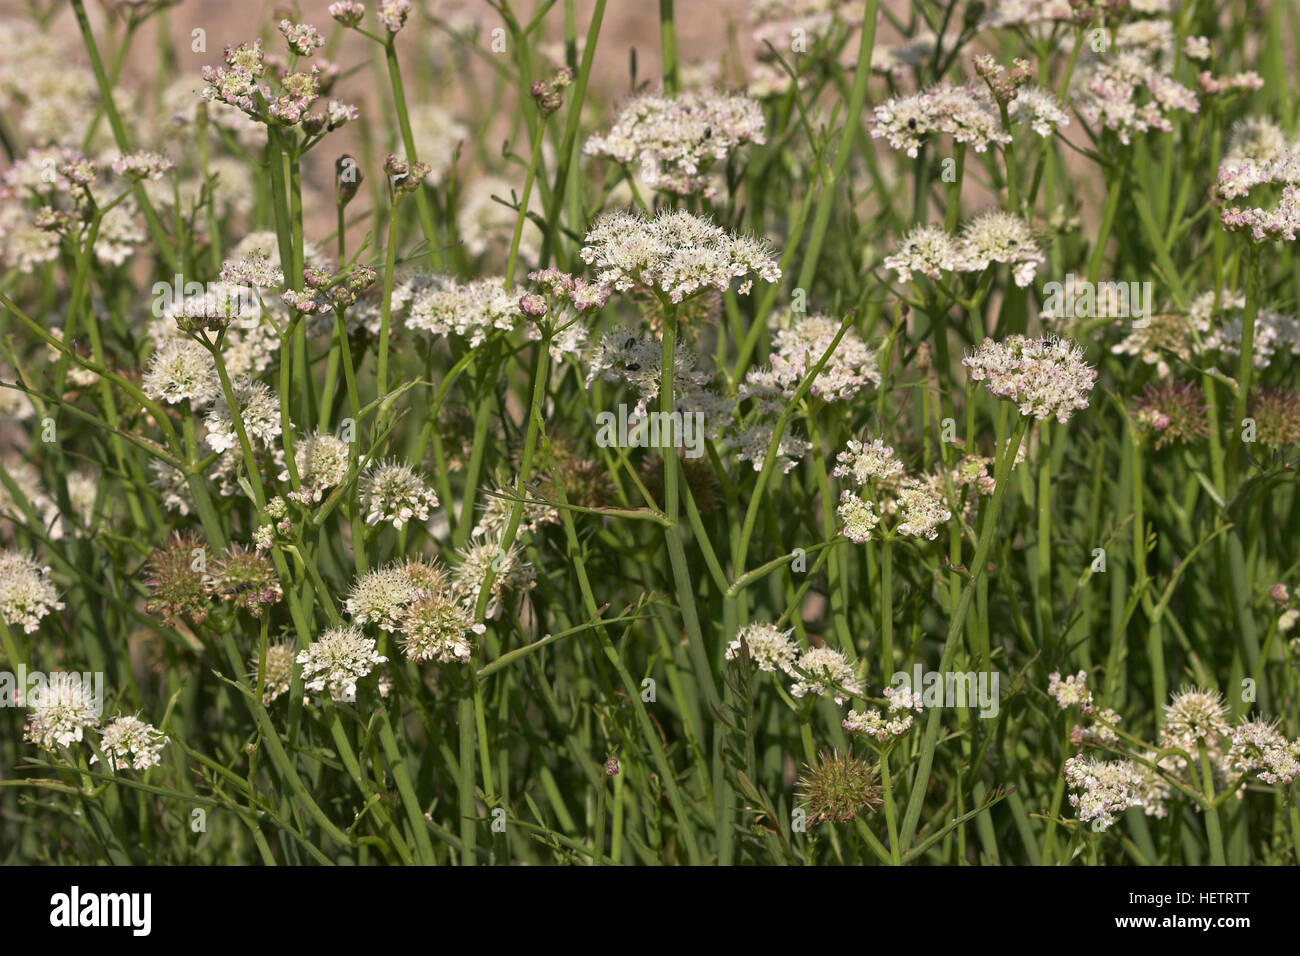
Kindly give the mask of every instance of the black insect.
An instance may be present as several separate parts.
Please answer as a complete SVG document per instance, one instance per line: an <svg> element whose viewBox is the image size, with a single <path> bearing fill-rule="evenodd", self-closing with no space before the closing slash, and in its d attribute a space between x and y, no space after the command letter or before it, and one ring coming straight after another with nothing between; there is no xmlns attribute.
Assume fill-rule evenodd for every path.
<svg viewBox="0 0 1300 956"><path fill-rule="evenodd" d="M703 139L706 140L711 139L712 131L711 127L706 127L703 134Z"/></svg>
<svg viewBox="0 0 1300 956"><path fill-rule="evenodd" d="M629 371L638 371L642 368L639 363L627 363L625 368Z"/></svg>
<svg viewBox="0 0 1300 956"><path fill-rule="evenodd" d="M915 130L917 126L917 122L915 118L908 118L907 124L909 129Z"/></svg>
<svg viewBox="0 0 1300 956"><path fill-rule="evenodd" d="M629 350L635 345L636 341L635 337L629 337L624 344L624 348Z"/></svg>

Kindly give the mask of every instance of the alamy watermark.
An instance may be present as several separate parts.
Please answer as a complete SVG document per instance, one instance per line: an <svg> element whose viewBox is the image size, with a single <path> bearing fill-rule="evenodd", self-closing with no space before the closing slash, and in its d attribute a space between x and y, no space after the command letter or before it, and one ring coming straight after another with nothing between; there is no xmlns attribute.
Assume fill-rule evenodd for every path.
<svg viewBox="0 0 1300 956"><path fill-rule="evenodd" d="M0 671L0 707L27 707L39 704L46 693L64 694L75 692L80 699L88 699L95 717L102 716L104 697L104 672L54 672L28 671L25 665L19 663L16 672Z"/></svg>
<svg viewBox="0 0 1300 956"><path fill-rule="evenodd" d="M1000 708L999 687L999 672L947 672L925 671L920 663L916 663L912 673L901 671L892 674L891 683L895 689L908 690L919 695L923 707L979 707L979 716L983 718L997 717Z"/></svg>
<svg viewBox="0 0 1300 956"><path fill-rule="evenodd" d="M50 926L58 928L102 927L129 927L135 937L150 936L151 924L152 895L146 892L118 893L81 892L79 886L71 885L69 893L57 893L51 896Z"/></svg>
<svg viewBox="0 0 1300 956"><path fill-rule="evenodd" d="M662 448L683 448L685 458L700 458L704 453L705 428L703 412L672 412L652 411L630 415L627 405L619 404L617 413L603 410L596 415L597 432L596 441L599 447Z"/></svg>
<svg viewBox="0 0 1300 956"><path fill-rule="evenodd" d="M1043 315L1058 318L1133 318L1133 328L1144 328L1149 325L1152 307L1152 285L1151 281L1113 282L1095 283L1087 279L1079 279L1072 273L1067 273L1064 282L1050 281L1043 286L1044 298L1042 309Z"/></svg>

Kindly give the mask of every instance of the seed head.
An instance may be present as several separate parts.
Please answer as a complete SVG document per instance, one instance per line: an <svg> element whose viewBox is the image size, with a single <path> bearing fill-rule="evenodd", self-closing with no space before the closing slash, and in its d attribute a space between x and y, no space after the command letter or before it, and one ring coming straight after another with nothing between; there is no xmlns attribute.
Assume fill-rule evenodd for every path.
<svg viewBox="0 0 1300 956"><path fill-rule="evenodd" d="M202 565L195 565L205 552L205 546L194 532L175 533L163 548L155 550L146 566L144 580L149 592L145 610L160 615L165 623L173 625L184 618L198 625L210 613Z"/></svg>
<svg viewBox="0 0 1300 956"><path fill-rule="evenodd" d="M863 813L876 810L882 805L882 790L877 784L878 768L851 754L842 755L836 750L830 755L820 751L815 763L806 764L804 773L797 782L798 798L809 812L811 822L816 824L828 821L843 823L851 822Z"/></svg>

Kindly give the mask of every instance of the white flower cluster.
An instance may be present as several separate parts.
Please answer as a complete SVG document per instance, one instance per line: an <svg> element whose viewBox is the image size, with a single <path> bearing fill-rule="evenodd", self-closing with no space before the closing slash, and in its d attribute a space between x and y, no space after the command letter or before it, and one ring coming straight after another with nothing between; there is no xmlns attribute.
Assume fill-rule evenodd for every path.
<svg viewBox="0 0 1300 956"><path fill-rule="evenodd" d="M1234 122L1230 128L1227 145L1223 158L1224 165L1240 164L1245 162L1266 163L1282 160L1290 151L1284 130L1270 119L1258 117L1247 117Z"/></svg>
<svg viewBox="0 0 1300 956"><path fill-rule="evenodd" d="M450 171L455 158L457 145L469 137L469 130L454 118L451 113L436 103L425 103L411 106L410 117L412 136L418 156L430 167L424 178L426 184L435 187L440 186ZM510 195L507 188L505 195Z"/></svg>
<svg viewBox="0 0 1300 956"><path fill-rule="evenodd" d="M212 401L220 392L220 383L212 358L204 347L196 341L179 338L170 338L153 351L142 378L142 389L149 398L175 405L187 400L192 407L201 407Z"/></svg>
<svg viewBox="0 0 1300 956"><path fill-rule="evenodd" d="M388 523L400 531L407 522L413 519L423 522L428 520L430 508L438 506L438 498L422 476L408 465L398 461L383 461L369 467L358 482L358 491L366 524Z"/></svg>
<svg viewBox="0 0 1300 956"><path fill-rule="evenodd" d="M634 409L636 416L643 415L652 401L658 396L662 376L663 348L661 338L625 328L605 332L586 357L587 367L586 384L589 388L597 379L625 384L635 392L638 399ZM706 390L712 377L710 373L698 367L696 356L682 341L675 342L673 368L674 396L677 406L683 406L686 394Z"/></svg>
<svg viewBox="0 0 1300 956"><path fill-rule="evenodd" d="M507 331L515 328L523 318L518 294L505 288L502 279L488 278L463 283L441 276L420 276L410 282L402 297L409 300L405 322L407 328L427 331L438 336L458 335L464 337L471 348L480 346L494 329Z"/></svg>
<svg viewBox="0 0 1300 956"><path fill-rule="evenodd" d="M754 471L761 471L766 463L768 451L775 431L775 424L765 421L759 421L744 428L726 441L727 447L736 449L737 460L751 462ZM782 433L775 452L775 466L785 475L808 453L812 446L808 440L787 430Z"/></svg>
<svg viewBox="0 0 1300 956"><path fill-rule="evenodd" d="M370 625L395 634L409 661L452 663L467 661L472 653L474 636L484 634L487 627L474 616L478 595L490 569L495 574L486 613L491 618L500 612L506 589L525 590L533 586L536 571L524 561L517 545L507 553L500 551L496 537L486 541L476 536L476 540L458 554L459 563L450 578L439 566L417 559L407 559L370 570L355 582L344 606L358 628Z"/></svg>
<svg viewBox="0 0 1300 956"><path fill-rule="evenodd" d="M475 621L471 610L446 591L426 591L410 606L403 618L401 644L409 659L416 662L436 660L443 663L468 661L472 651L472 635L480 635L486 631L485 625Z"/></svg>
<svg viewBox="0 0 1300 956"><path fill-rule="evenodd" d="M1227 707L1219 693L1198 688L1182 688L1166 707L1158 747L1142 751L1141 760L1100 761L1080 754L1068 759L1065 766L1065 780L1074 793L1069 797L1081 820L1105 829L1113 823L1116 815L1129 807L1141 807L1148 816L1163 817L1173 786L1162 774L1181 780L1196 790L1202 786L1199 755L1203 747L1216 780L1228 785L1250 773L1266 784L1289 784L1300 777L1300 740L1289 740L1277 730L1277 722L1258 717L1242 719L1236 727L1229 726ZM1051 674L1049 692L1063 709L1078 704L1086 714L1093 710L1091 694L1086 690L1084 672L1062 680L1059 673ZM1097 743L1114 748L1120 739L1111 727L1121 719L1112 709L1096 710L1096 726L1074 728L1070 738L1074 744Z"/></svg>
<svg viewBox="0 0 1300 956"><path fill-rule="evenodd" d="M21 626L26 633L34 633L39 627L39 621L52 611L64 609L65 604L58 599L58 592L48 578L50 568L42 566L26 553L9 549L0 551L0 618L6 625Z"/></svg>
<svg viewBox="0 0 1300 956"><path fill-rule="evenodd" d="M448 585L446 574L437 566L418 559L406 559L369 570L355 582L344 604L345 610L359 625L373 624L385 631L392 633L399 630L406 610L424 594L444 590Z"/></svg>
<svg viewBox="0 0 1300 956"><path fill-rule="evenodd" d="M707 91L689 90L673 97L641 95L628 102L607 134L590 137L583 149L589 155L607 156L621 163L640 162L642 180L649 186L682 196L706 191L707 181L704 174L714 161L725 159L732 150L747 143L764 144L765 121L760 105L747 97Z"/></svg>
<svg viewBox="0 0 1300 956"><path fill-rule="evenodd" d="M497 494L489 495L483 503L478 520L471 533L473 537L484 537L499 538L507 526L516 503L516 488L512 485L508 490L499 490ZM528 500L523 507L518 531L534 533L543 525L560 523L559 509L547 504ZM525 498L529 491L525 486Z"/></svg>
<svg viewBox="0 0 1300 956"><path fill-rule="evenodd" d="M950 135L957 143L968 144L977 152L985 152L990 146L1010 143L1013 136L1002 127L1000 114L987 90L971 86L956 87L943 83L920 92L892 99L874 108L871 136L875 138L885 138L893 149L904 150L909 157L916 157L926 136L937 133Z"/></svg>
<svg viewBox="0 0 1300 956"><path fill-rule="evenodd" d="M873 508L872 502L863 499L849 489L843 489L837 510L837 514L843 526L845 536L852 542L861 544L871 540L879 521L879 517Z"/></svg>
<svg viewBox="0 0 1300 956"><path fill-rule="evenodd" d="M914 725L915 715L923 712L922 695L907 688L887 687L884 692L888 703L886 711L874 708L859 712L851 709L842 724L844 730L872 738L877 744L884 745L905 735Z"/></svg>
<svg viewBox="0 0 1300 956"><path fill-rule="evenodd" d="M1245 720L1231 731L1231 745L1228 755L1229 763L1237 773L1256 773L1261 781L1268 784L1280 783L1289 784L1300 775L1300 740L1290 741L1277 731L1277 721L1267 721L1261 718Z"/></svg>
<svg viewBox="0 0 1300 956"><path fill-rule="evenodd" d="M281 434L280 404L277 397L264 383L242 380L232 384L232 390L239 408L239 416L250 444L255 448L270 449L278 442ZM205 442L214 452L221 453L240 448L233 416L223 395L219 395L205 418Z"/></svg>
<svg viewBox="0 0 1300 956"><path fill-rule="evenodd" d="M742 660L742 645L747 648L750 661L760 670L769 673L782 673L793 680L790 692L797 699L811 693L832 698L840 706L851 696L862 696L863 688L844 654L827 646L813 647L800 651L792 637L793 629L782 630L770 623L754 622L741 628L736 639L729 644L725 654L726 660Z"/></svg>
<svg viewBox="0 0 1300 956"><path fill-rule="evenodd" d="M832 472L833 477L850 476L859 485L877 482L887 487L893 487L904 473L904 466L896 457L895 450L880 439L874 439L868 444L855 440L848 440L846 450L837 454L837 464Z"/></svg>
<svg viewBox="0 0 1300 956"><path fill-rule="evenodd" d="M356 625L344 625L329 629L297 655L297 663L303 666L303 674L306 689L316 691L328 691L334 701L356 701L356 682L367 675L377 666L387 661L386 657L377 653L376 640L366 637Z"/></svg>
<svg viewBox="0 0 1300 956"><path fill-rule="evenodd" d="M1199 338L1199 349L1202 353L1216 351L1233 357L1240 356L1245 296L1224 291L1219 296L1219 307L1215 309L1215 292L1210 289L1189 303L1187 318L1182 327L1185 339L1191 340L1183 349L1172 349L1183 358L1195 343L1192 334L1193 330ZM1269 367L1281 353L1300 357L1300 317L1261 308L1257 313L1253 332L1252 359L1255 368L1262 369Z"/></svg>
<svg viewBox="0 0 1300 956"><path fill-rule="evenodd" d="M47 676L46 684L35 691L29 705L31 713L24 728L24 739L49 751L83 740L85 730L94 728L100 716L100 704L87 681L74 674L53 673Z"/></svg>
<svg viewBox="0 0 1300 956"><path fill-rule="evenodd" d="M1049 137L1055 129L1069 125L1069 117L1059 100L1050 92L1039 87L1026 86L1018 89L1014 98L1008 102L1007 107L1009 116L1027 125L1041 137Z"/></svg>
<svg viewBox="0 0 1300 956"><path fill-rule="evenodd" d="M765 623L752 623L740 629L737 638L730 643L725 653L725 660L737 660L742 658L742 642L754 664L762 671L773 673L780 671L788 675L794 676L793 667L798 651L792 639L793 629L781 630L773 625Z"/></svg>
<svg viewBox="0 0 1300 956"><path fill-rule="evenodd" d="M479 256L491 250L508 251L519 215L512 206L522 194L522 182L516 183L500 176L488 175L473 180L462 191L456 219L457 227L466 250L472 256ZM539 191L535 189L530 193L528 210L520 240L519 253L520 262L535 263L540 252L542 233L531 217L544 215Z"/></svg>
<svg viewBox="0 0 1300 956"><path fill-rule="evenodd" d="M1019 217L1009 213L994 211L982 215L966 223L958 237L937 226L919 226L908 233L897 252L883 260L883 264L897 273L900 281L910 281L913 271L937 280L945 271L981 272L995 262L1006 263L1012 267L1012 276L1017 286L1026 287L1035 277L1037 265L1046 261L1029 224Z"/></svg>
<svg viewBox="0 0 1300 956"><path fill-rule="evenodd" d="M1072 706L1078 706L1086 714L1092 709L1093 697L1086 685L1087 676L1085 671L1080 670L1077 674L1063 678L1059 672L1050 673L1048 692L1054 699L1061 710L1065 710Z"/></svg>
<svg viewBox="0 0 1300 956"><path fill-rule="evenodd" d="M266 651L265 674L259 670L260 662L256 653L253 658L251 674L253 686L263 686L262 699L264 706L268 706L290 689L295 661L295 647L291 641L281 641L267 645Z"/></svg>
<svg viewBox="0 0 1300 956"><path fill-rule="evenodd" d="M793 665L793 675L799 678L790 688L791 695L799 699L809 693L831 697L837 705L842 705L850 696L861 697L864 692L852 666L843 653L826 646L806 649Z"/></svg>
<svg viewBox="0 0 1300 956"><path fill-rule="evenodd" d="M469 607L476 606L481 591L490 571L494 574L485 613L487 618L497 618L503 609L506 590L525 592L535 585L536 571L525 559L520 545L517 541L507 549L503 548L498 537L485 537L474 540L458 553L459 563L453 572L453 586Z"/></svg>
<svg viewBox="0 0 1300 956"><path fill-rule="evenodd" d="M302 488L302 494L294 497L302 504L321 501L325 491L342 483L347 477L349 466L349 447L341 438L329 433L319 431L298 440L294 448L295 465ZM281 481L289 481L290 475L287 469L278 476Z"/></svg>
<svg viewBox="0 0 1300 956"><path fill-rule="evenodd" d="M789 44L795 30L801 30L810 50L818 40L825 39L837 24L850 25L861 23L861 6L849 0L755 0L746 6L747 16L752 26L752 37L755 48L763 56L769 43L778 50Z"/></svg>
<svg viewBox="0 0 1300 956"><path fill-rule="evenodd" d="M952 513L944 499L941 482L906 476L901 462L897 460L894 449L877 438L868 444L851 439L837 457L837 463L832 472L833 477L848 478L859 487L872 489L874 502L849 489L842 490L837 511L845 536L855 543L865 543L877 536L877 527L881 517L890 516L892 521L885 534L886 539L899 535L935 540L942 526L952 518Z"/></svg>
<svg viewBox="0 0 1300 956"><path fill-rule="evenodd" d="M598 282L624 292L635 289L663 292L675 303L710 287L724 293L736 278L746 279L738 289L742 295L749 292L754 274L768 282L777 282L782 275L767 241L732 234L707 220L682 211L666 211L649 220L641 216L618 212L604 215L592 225L580 254L584 261L598 269Z"/></svg>
<svg viewBox="0 0 1300 956"><path fill-rule="evenodd" d="M161 752L169 738L151 725L134 716L118 716L107 724L101 732L100 748L104 755L106 764L110 770L116 771L129 766L141 772L159 764ZM97 758L92 754L90 762L95 763Z"/></svg>

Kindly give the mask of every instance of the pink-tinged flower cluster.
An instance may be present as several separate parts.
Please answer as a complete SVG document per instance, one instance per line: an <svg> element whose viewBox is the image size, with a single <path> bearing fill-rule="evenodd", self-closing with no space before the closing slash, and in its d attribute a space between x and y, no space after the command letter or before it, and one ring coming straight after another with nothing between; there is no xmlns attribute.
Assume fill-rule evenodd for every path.
<svg viewBox="0 0 1300 956"><path fill-rule="evenodd" d="M287 19L281 19L278 28L292 52L300 56L311 56L315 50L325 45L325 40L313 25L302 23L294 23Z"/></svg>
<svg viewBox="0 0 1300 956"><path fill-rule="evenodd" d="M739 397L764 396L792 397L802 381L821 359L839 332L841 322L821 314L798 317L790 316L797 321L790 327L777 330L772 346L773 350L769 367L751 369ZM826 402L848 400L869 384L879 385L881 380L874 351L867 346L853 328L848 328L810 386L811 394Z"/></svg>
<svg viewBox="0 0 1300 956"><path fill-rule="evenodd" d="M1266 185L1282 185L1282 194L1278 203L1271 208L1225 205L1220 214L1221 223L1228 231L1247 231L1256 241L1264 239L1294 241L1300 225L1300 154L1287 153L1276 159L1261 162L1248 159L1235 162L1225 162L1219 168L1215 192L1220 201L1243 198L1254 188Z"/></svg>
<svg viewBox="0 0 1300 956"><path fill-rule="evenodd" d="M546 294L555 299L566 299L579 313L602 308L613 291L609 287L570 275L552 267L529 273L528 278Z"/></svg>
<svg viewBox="0 0 1300 956"><path fill-rule="evenodd" d="M279 75L277 90L260 82L271 67L259 41L226 47L224 67L204 67L201 74L207 85L199 94L205 99L234 106L256 120L269 124L276 123L288 126L300 124L311 135L334 129L360 115L355 107L331 99L326 110L310 111L323 91L327 91L339 70L334 64L314 65L307 72L284 72ZM294 52L300 55L310 55L314 47L312 38L320 39L314 28L304 24L295 25L286 20L281 22L281 29Z"/></svg>
<svg viewBox="0 0 1300 956"><path fill-rule="evenodd" d="M1192 382L1170 382L1159 384L1148 383L1136 408L1135 415L1139 430L1142 434L1153 438L1154 448L1159 449L1173 442L1194 442L1208 435L1207 409L1200 389Z"/></svg>
<svg viewBox="0 0 1300 956"><path fill-rule="evenodd" d="M1100 58L1081 77L1074 90L1074 103L1080 115L1093 126L1102 126L1115 132L1122 143L1130 144L1132 135L1154 130L1168 132L1173 129L1169 114L1175 111L1199 112L1199 102L1195 93L1152 64L1150 57L1136 45Z"/></svg>
<svg viewBox="0 0 1300 956"><path fill-rule="evenodd" d="M642 179L651 187L681 195L708 192L705 174L714 161L726 158L731 151L747 143L765 144L765 120L759 103L744 96L704 91L688 91L671 98L652 94L636 97L625 106L608 134L590 137L583 149L586 154L609 157L621 163L640 162Z"/></svg>
<svg viewBox="0 0 1300 956"><path fill-rule="evenodd" d="M989 93L982 89L968 86L957 87L941 84L921 92L892 99L874 109L871 135L875 138L885 138L892 148L904 150L909 157L916 157L925 137L935 133L951 135L956 143L968 144L977 152L984 152L993 144L1011 143L1011 134L1002 128L1000 115Z"/></svg>
<svg viewBox="0 0 1300 956"><path fill-rule="evenodd" d="M1148 816L1162 816L1165 791L1151 772L1129 760L1102 761L1090 756L1077 755L1066 760L1062 774L1071 791L1069 801L1081 823L1091 823L1099 830L1108 829L1122 812L1132 807L1141 807Z"/></svg>
<svg viewBox="0 0 1300 956"><path fill-rule="evenodd" d="M141 151L121 156L111 164L116 175L128 178L157 181L162 179L165 173L175 168L175 162L155 152Z"/></svg>
<svg viewBox="0 0 1300 956"><path fill-rule="evenodd" d="M380 0L376 13L378 19L389 33L395 34L403 28L411 11L411 5L410 0Z"/></svg>
<svg viewBox="0 0 1300 956"><path fill-rule="evenodd" d="M251 44L243 43L236 46L227 46L225 52L225 67L203 67L201 75L208 85L200 94L205 99L222 102L235 107L253 116L257 115L256 95L259 91L258 80L265 75L268 69L262 48L262 43L259 38Z"/></svg>
<svg viewBox="0 0 1300 956"><path fill-rule="evenodd" d="M1022 335L1012 335L1000 342L986 338L978 348L963 360L972 381L983 381L987 390L996 397L1014 401L1022 414L1041 420L1054 416L1061 423L1067 422L1074 411L1088 408L1090 393L1098 373L1084 361L1083 351L1077 344L1058 338L1032 339Z"/></svg>
<svg viewBox="0 0 1300 956"><path fill-rule="evenodd" d="M1207 71L1202 71L1197 78L1198 85L1205 96L1222 96L1238 93L1252 93L1264 87L1265 81L1256 71L1247 71L1229 75L1216 76Z"/></svg>
<svg viewBox="0 0 1300 956"><path fill-rule="evenodd" d="M1049 675L1048 694L1052 696L1061 710L1065 710L1073 706L1078 706L1085 715L1093 709L1093 696L1086 686L1087 676L1085 671L1081 670L1074 675L1063 678L1058 671Z"/></svg>
<svg viewBox="0 0 1300 956"><path fill-rule="evenodd" d="M365 11L365 5L355 0L338 0L329 5L328 11L332 18L346 27L354 27L359 25L364 17Z"/></svg>
<svg viewBox="0 0 1300 956"><path fill-rule="evenodd" d="M1232 730L1228 760L1234 770L1241 773L1256 773L1261 781L1267 784L1282 783L1287 785L1300 776L1300 741L1290 741L1277 731L1277 721L1266 721L1262 717L1244 721Z"/></svg>

